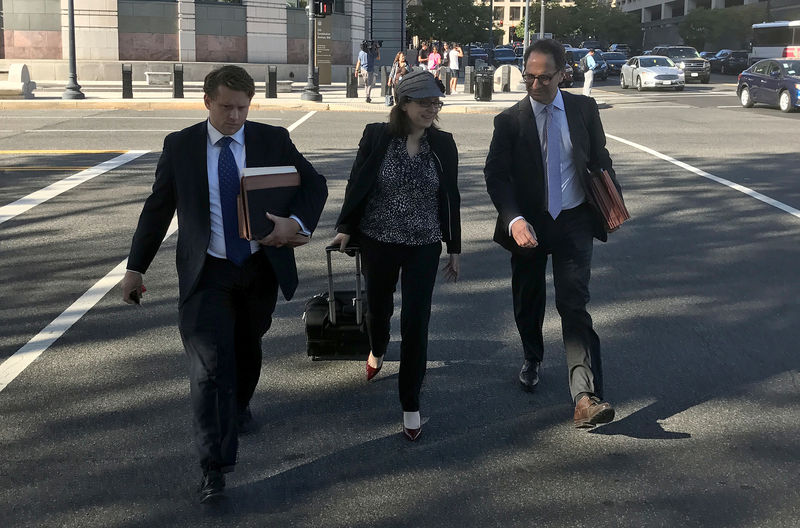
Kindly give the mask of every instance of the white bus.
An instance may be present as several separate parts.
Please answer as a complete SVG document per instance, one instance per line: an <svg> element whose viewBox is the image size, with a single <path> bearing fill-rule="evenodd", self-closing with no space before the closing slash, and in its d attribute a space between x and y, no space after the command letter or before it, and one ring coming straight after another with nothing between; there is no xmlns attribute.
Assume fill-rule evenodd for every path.
<svg viewBox="0 0 800 528"><path fill-rule="evenodd" d="M763 59L784 57L791 58L800 58L800 20L752 24L752 46L749 56L749 64L753 63Z"/></svg>

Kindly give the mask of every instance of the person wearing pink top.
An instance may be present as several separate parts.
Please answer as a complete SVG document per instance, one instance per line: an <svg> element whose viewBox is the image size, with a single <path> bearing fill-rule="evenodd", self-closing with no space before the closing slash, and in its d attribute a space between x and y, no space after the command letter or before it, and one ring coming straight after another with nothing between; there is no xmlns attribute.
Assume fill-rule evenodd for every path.
<svg viewBox="0 0 800 528"><path fill-rule="evenodd" d="M439 78L439 69L441 61L441 55L439 54L437 46L433 46L431 52L428 56L428 70L437 78Z"/></svg>

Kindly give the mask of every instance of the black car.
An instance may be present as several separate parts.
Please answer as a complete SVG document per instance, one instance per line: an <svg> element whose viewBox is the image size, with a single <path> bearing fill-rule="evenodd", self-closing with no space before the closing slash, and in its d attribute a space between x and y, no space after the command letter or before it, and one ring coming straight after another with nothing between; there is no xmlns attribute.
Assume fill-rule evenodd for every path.
<svg viewBox="0 0 800 528"><path fill-rule="evenodd" d="M518 58L514 53L513 49L505 47L498 47L494 49L494 60L492 64L493 66L498 67L505 65L510 65L514 66L518 64Z"/></svg>
<svg viewBox="0 0 800 528"><path fill-rule="evenodd" d="M488 66L488 54L485 49L475 46L465 46L462 50L466 56L467 53L469 53L468 66L476 66L476 61L479 60L483 62L484 66Z"/></svg>
<svg viewBox="0 0 800 528"><path fill-rule="evenodd" d="M652 49L652 55L667 56L685 73L685 82L697 81L705 84L709 83L710 79L711 67L709 61L701 57L695 48L688 46L660 46Z"/></svg>
<svg viewBox="0 0 800 528"><path fill-rule="evenodd" d="M580 81L584 80L584 74L581 70L580 63L581 59L590 51L587 49L572 48L565 50L567 62L573 69L573 79L577 81L580 80ZM598 80L606 80L608 76L608 66L602 57L602 53L595 52L594 60L597 62L597 66L595 70L595 78Z"/></svg>
<svg viewBox="0 0 800 528"><path fill-rule="evenodd" d="M602 56L606 63L608 67L608 75L619 75L621 66L627 62L627 57L625 53L619 52L603 52Z"/></svg>
<svg viewBox="0 0 800 528"><path fill-rule="evenodd" d="M748 55L748 51L744 50L730 51L732 50L721 50L713 59L709 59L712 71L717 71L723 74L738 74L747 68L749 60Z"/></svg>

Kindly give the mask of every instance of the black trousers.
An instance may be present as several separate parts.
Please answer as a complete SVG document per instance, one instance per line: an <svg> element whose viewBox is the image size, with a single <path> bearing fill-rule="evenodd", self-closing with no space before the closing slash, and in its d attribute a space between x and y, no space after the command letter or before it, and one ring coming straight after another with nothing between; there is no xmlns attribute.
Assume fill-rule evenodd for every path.
<svg viewBox="0 0 800 528"><path fill-rule="evenodd" d="M238 445L237 414L248 405L260 377L262 355L261 338L270 327L277 298L278 285L268 260L261 252L253 254L241 268L226 260L208 255L196 289L182 305L179 315L179 330L188 357L194 436L203 471L211 469L231 471L236 462Z"/></svg>
<svg viewBox="0 0 800 528"><path fill-rule="evenodd" d="M546 303L546 291L545 276L548 254L552 255L553 273L556 307L561 319L563 340L568 368L570 389L573 399L582 392L592 393L602 398L602 370L599 339L592 326L592 319L585 307L590 300L589 287L593 246L591 209L585 203L575 208L562 211L554 221L546 211L537 232L538 248L511 253L512 289L515 319L522 342L525 358L532 361L542 361L544 354L542 329Z"/></svg>
<svg viewBox="0 0 800 528"><path fill-rule="evenodd" d="M390 338L390 322L394 307L393 295L399 276L401 281L401 353L399 375L399 392L402 409L407 412L419 411L419 395L426 370L428 334L432 297L442 246L440 242L421 246L384 243L362 235L359 239L362 249L368 306L366 321L373 355L380 358L385 354Z"/></svg>

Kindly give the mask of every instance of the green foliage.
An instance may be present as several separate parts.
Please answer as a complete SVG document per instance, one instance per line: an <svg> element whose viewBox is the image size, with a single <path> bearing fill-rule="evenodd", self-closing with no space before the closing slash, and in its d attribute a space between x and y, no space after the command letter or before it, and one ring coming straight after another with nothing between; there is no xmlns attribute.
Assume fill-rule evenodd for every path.
<svg viewBox="0 0 800 528"><path fill-rule="evenodd" d="M707 47L712 48L744 48L752 36L752 24L765 21L767 17L766 7L756 5L750 5L721 9L710 10L703 8L696 9L688 13L678 27L680 36L686 44L701 50Z"/></svg>
<svg viewBox="0 0 800 528"><path fill-rule="evenodd" d="M545 32L553 34L555 38L565 43L577 45L580 41L591 38L608 43L626 43L634 45L641 41L641 32L639 18L633 13L624 13L619 9L610 7L607 3L596 0L575 0L573 7L552 3L545 3ZM539 32L541 9L541 3L531 4L530 22L531 34ZM524 37L524 23L517 26L516 33L518 37Z"/></svg>
<svg viewBox="0 0 800 528"><path fill-rule="evenodd" d="M433 40L452 41L463 43L488 40L489 25L491 17L490 8L486 5L477 5L471 0L422 0L421 5L415 6L409 6L407 14L407 26L409 34L418 36L423 40L429 41ZM503 32L495 32L495 42L499 42L498 38Z"/></svg>

